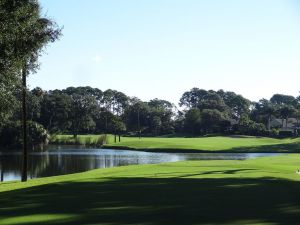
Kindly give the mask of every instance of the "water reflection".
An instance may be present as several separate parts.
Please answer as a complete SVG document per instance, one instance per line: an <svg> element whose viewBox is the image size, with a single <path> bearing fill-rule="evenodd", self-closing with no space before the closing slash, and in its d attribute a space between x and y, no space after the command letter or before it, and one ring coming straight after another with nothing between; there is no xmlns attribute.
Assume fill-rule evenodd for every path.
<svg viewBox="0 0 300 225"><path fill-rule="evenodd" d="M167 162L173 162L187 160L225 160L223 159L240 160L256 157L277 155L278 154L266 153L187 153L155 153L122 150L90 149L85 149L81 148L68 146L68 147L51 146L46 152L31 152L29 158L29 178L45 177L50 176L74 173L99 168L103 168L120 166L138 164L151 164ZM21 152L7 152L5 153L0 153L0 177L1 181L20 180Z"/></svg>

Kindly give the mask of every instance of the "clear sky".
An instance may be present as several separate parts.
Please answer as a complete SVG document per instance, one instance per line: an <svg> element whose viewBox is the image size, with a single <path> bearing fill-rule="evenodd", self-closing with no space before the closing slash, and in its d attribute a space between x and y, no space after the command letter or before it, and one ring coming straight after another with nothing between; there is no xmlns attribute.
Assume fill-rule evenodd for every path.
<svg viewBox="0 0 300 225"><path fill-rule="evenodd" d="M195 87L206 89L223 89L237 92L252 100L257 100L261 98L268 98L275 93L298 95L300 90L300 1L294 0L157 0L41 0L43 11L60 25L64 27L61 40L48 46L46 50L47 54L41 57L41 68L38 73L30 76L29 83L31 87L39 86L46 90L53 89L60 89L70 86L91 86L105 90L109 88L121 91L130 96L136 96L144 100L155 98L162 98L177 103L183 92Z"/></svg>

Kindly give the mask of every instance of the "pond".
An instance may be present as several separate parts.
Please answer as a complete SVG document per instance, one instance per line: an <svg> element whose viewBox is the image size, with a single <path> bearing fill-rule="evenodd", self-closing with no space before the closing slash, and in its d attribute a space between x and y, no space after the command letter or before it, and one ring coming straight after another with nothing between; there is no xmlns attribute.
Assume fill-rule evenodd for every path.
<svg viewBox="0 0 300 225"><path fill-rule="evenodd" d="M50 146L46 151L40 152L31 152L29 155L29 166L28 171L30 179L34 178L51 176L67 174L86 171L94 169L129 165L140 164L154 164L168 162L172 162L188 160L242 160L257 157L279 155L272 153L156 153L135 151L123 150L101 149L94 149L72 146ZM5 181L20 180L20 168L22 161L21 152L0 152L0 179Z"/></svg>

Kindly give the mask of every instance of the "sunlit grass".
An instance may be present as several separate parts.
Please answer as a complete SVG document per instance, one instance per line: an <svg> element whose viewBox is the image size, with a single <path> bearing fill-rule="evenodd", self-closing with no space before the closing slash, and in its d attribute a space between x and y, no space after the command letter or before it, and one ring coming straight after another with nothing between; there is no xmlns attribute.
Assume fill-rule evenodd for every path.
<svg viewBox="0 0 300 225"><path fill-rule="evenodd" d="M282 139L263 137L241 136L227 136L205 137L190 138L178 137L166 138L168 137L143 137L140 139L137 137L121 137L121 142L117 141L115 144L113 135L102 135L78 135L76 139L71 135L55 135L51 137L51 144L72 144L92 146L101 146L104 142L104 148L115 148L139 150L159 151L168 152L177 152L190 150L191 151L202 151L211 152L215 151L226 152L300 152L300 138L286 138Z"/></svg>
<svg viewBox="0 0 300 225"><path fill-rule="evenodd" d="M291 138L279 139L263 137L235 136L224 137L220 136L218 137L187 138L160 138L144 137L140 139L135 137L123 137L121 142L115 143L111 142L105 147L114 147L134 149L163 150L167 151L174 150L191 150L214 151L221 151L244 152L295 152L300 151L300 138Z"/></svg>

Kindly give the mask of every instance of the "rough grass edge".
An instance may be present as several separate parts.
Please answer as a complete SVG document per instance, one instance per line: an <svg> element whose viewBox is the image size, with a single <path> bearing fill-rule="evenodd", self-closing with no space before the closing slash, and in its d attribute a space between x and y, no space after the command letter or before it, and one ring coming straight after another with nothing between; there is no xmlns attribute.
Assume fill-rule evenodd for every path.
<svg viewBox="0 0 300 225"><path fill-rule="evenodd" d="M51 136L49 144L62 145L75 145L88 146L101 147L109 142L109 138L108 135L103 134L101 135L79 135L75 137L72 135L54 135L56 134L52 135Z"/></svg>

